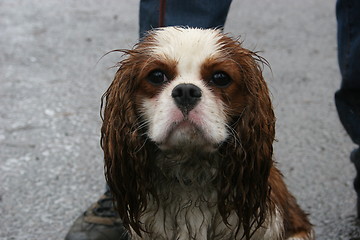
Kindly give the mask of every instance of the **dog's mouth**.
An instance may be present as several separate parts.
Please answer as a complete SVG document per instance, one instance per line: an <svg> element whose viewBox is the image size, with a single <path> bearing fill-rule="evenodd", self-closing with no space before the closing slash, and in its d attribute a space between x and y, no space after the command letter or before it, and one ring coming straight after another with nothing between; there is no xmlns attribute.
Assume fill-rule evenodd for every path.
<svg viewBox="0 0 360 240"><path fill-rule="evenodd" d="M176 131L189 130L193 130L193 132L201 131L197 125L191 121L186 118L183 119L183 120L179 122L175 122L172 124L171 131Z"/></svg>
<svg viewBox="0 0 360 240"><path fill-rule="evenodd" d="M216 144L212 143L208 138L202 127L188 119L185 118L179 122L174 122L170 127L167 132L166 138L164 140L159 146L162 150L181 149L185 150L193 149L211 151L213 151Z"/></svg>
<svg viewBox="0 0 360 240"><path fill-rule="evenodd" d="M204 136L204 134L200 126L197 125L191 121L187 119L185 119L179 122L174 122L171 126L168 131L167 140L186 144L188 141L188 143L201 142L198 140L201 140Z"/></svg>

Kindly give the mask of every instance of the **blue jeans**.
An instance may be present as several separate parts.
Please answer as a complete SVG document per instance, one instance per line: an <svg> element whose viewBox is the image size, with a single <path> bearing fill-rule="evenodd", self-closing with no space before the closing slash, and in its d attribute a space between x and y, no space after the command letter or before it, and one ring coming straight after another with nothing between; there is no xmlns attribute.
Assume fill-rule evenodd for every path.
<svg viewBox="0 0 360 240"><path fill-rule="evenodd" d="M355 144L360 145L360 0L337 0L336 12L338 27L338 59L342 80L340 89L335 94L335 101L339 116L340 119L345 129ZM357 174L354 180L354 187L358 197L357 200L357 214L360 218L360 148L357 148L351 153L350 158L354 164L357 172Z"/></svg>
<svg viewBox="0 0 360 240"><path fill-rule="evenodd" d="M338 26L338 58L342 79L341 88L335 93L335 101L339 116L340 119L344 127L354 143L360 146L360 0L337 0L336 11Z"/></svg>
<svg viewBox="0 0 360 240"><path fill-rule="evenodd" d="M165 8L164 23L165 26L186 26L204 28L221 28L224 26L231 2L231 0L167 0ZM159 11L160 7L160 0L140 0L139 26L140 25L139 33L141 38L145 32L153 28L159 27L159 19L160 15Z"/></svg>

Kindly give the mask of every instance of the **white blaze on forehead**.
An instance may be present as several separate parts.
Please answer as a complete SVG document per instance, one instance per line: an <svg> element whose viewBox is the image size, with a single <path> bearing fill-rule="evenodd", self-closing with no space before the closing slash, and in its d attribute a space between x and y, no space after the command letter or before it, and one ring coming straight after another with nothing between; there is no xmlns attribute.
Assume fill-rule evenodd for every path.
<svg viewBox="0 0 360 240"><path fill-rule="evenodd" d="M177 67L180 74L190 73L195 71L199 71L201 66L206 59L210 58L216 54L220 47L219 41L221 38L220 30L208 29L187 28L168 27L159 29L153 31L154 41L154 45L152 48L153 53L165 58L174 60L178 63Z"/></svg>

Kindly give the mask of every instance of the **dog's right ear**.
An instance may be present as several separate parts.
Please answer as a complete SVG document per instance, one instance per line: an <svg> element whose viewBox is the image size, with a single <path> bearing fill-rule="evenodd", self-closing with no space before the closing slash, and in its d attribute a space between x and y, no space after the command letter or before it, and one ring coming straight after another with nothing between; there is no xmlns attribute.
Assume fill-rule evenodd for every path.
<svg viewBox="0 0 360 240"><path fill-rule="evenodd" d="M150 164L150 158L147 150L146 141L144 134L140 132L140 119L136 111L135 97L137 86L136 74L139 67L134 59L136 56L136 51L131 50L126 52L128 58L119 63L119 68L112 83L103 96L101 105L103 122L101 130L101 146L104 152L105 167L105 176L115 201L115 205L119 213L125 227L129 230L131 228L140 235L141 226L139 221L142 211L147 207L147 197L151 189L151 180L149 168Z"/></svg>

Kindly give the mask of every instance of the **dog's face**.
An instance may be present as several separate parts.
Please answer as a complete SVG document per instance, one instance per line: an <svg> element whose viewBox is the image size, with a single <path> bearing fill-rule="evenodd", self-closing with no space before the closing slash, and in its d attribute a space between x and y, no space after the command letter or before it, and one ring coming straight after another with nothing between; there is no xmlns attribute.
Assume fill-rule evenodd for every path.
<svg viewBox="0 0 360 240"><path fill-rule="evenodd" d="M156 31L137 46L141 49L146 46L147 58L139 73L140 84L136 94L141 113L148 126L147 134L163 151L175 148L187 149L189 147L196 147L208 151L215 151L232 133L231 116L240 114L247 104L247 97L249 93L244 78L243 65L234 59L236 54L247 56L248 52L236 52L229 48L234 42L218 31L210 30L169 28Z"/></svg>

